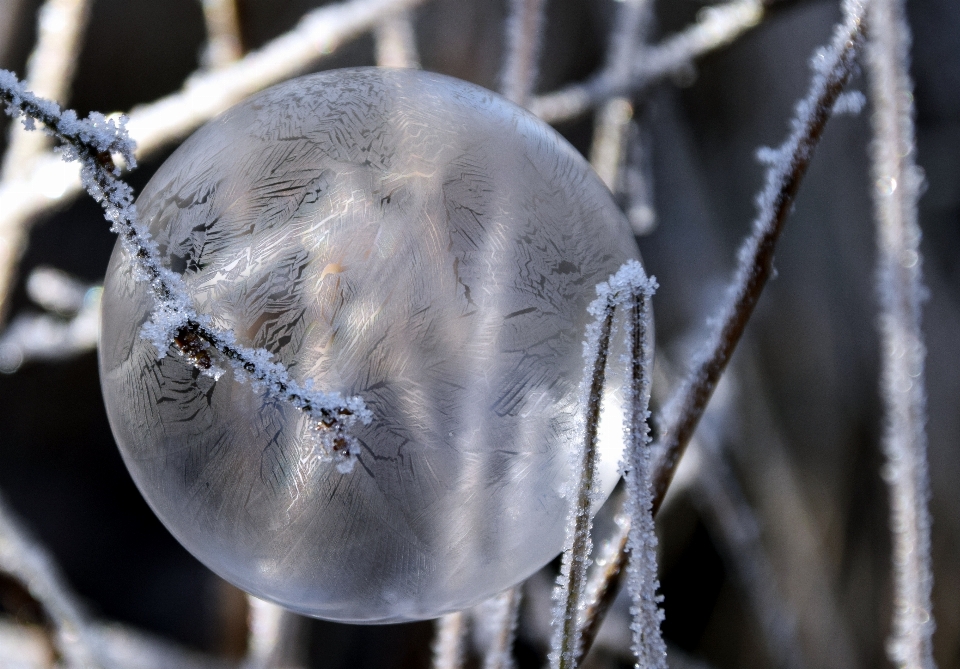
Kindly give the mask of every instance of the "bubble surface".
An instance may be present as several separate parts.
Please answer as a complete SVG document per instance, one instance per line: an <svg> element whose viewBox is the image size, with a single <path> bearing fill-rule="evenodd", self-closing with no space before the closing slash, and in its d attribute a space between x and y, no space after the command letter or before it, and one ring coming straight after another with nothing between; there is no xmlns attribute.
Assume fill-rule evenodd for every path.
<svg viewBox="0 0 960 669"><path fill-rule="evenodd" d="M182 275L195 307L246 345L266 348L301 382L363 398L375 417L370 425L350 428L362 447L354 471L344 474L318 455L307 416L256 391L230 370L215 381L172 352L164 358L139 334L154 305L147 286L134 280L130 260L118 245L110 261L103 294L100 366L108 417L127 466L146 499L171 532L210 569L248 592L308 615L344 621L386 622L429 618L476 603L526 578L561 551L571 451L582 437L578 388L583 371L582 341L595 286L639 254L624 216L584 159L549 127L491 92L441 75L368 68L321 73L286 82L237 105L199 130L165 162L136 201L140 219L150 227L165 265ZM621 372L610 369L601 428L604 493L613 487L622 440ZM623 342L615 342L611 362L621 358Z"/></svg>

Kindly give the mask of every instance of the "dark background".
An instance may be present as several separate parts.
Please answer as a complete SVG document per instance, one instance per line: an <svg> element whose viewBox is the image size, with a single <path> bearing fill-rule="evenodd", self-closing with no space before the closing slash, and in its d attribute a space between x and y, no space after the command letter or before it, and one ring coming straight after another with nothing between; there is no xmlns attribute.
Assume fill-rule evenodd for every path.
<svg viewBox="0 0 960 669"><path fill-rule="evenodd" d="M808 666L886 666L884 649L891 613L888 507L881 471L874 241L867 156L870 109L830 121L776 256L777 277L767 289L736 358L713 435L754 509L784 608L794 614L800 647ZM235 626L244 599L187 554L159 524L135 489L117 453L102 406L95 355L90 353L61 364L27 364L14 374L0 376L0 490L57 558L69 580L96 616L122 621L199 649L234 658L243 650ZM840 12L835 0L806 0L777 3L757 29L699 62L696 73L655 87L636 103L651 172L658 227L639 241L646 264L662 286L655 297L659 354L682 370L722 294L740 240L748 231L763 170L753 157L756 147L782 142L795 101L806 92L813 48L826 43ZM960 6L955 0L918 0L908 3L914 35L918 157L928 181L921 205L925 278L930 292L925 308L933 530L935 650L939 667L960 667L960 290ZM732 572L732 557L696 496L684 488L667 504L660 518L666 637L679 663L698 657L717 667L775 665L762 640L757 618ZM198 65L205 34L198 0L95 0L69 105L81 112L124 110L175 91ZM505 1L431 0L415 13L422 66L496 89L504 42ZM25 254L12 314L38 309L25 297L24 278L38 265L54 266L91 282L101 280L114 241L96 203L86 197L36 223ZM314 620L303 624L311 667L416 667L429 663L430 624L353 628ZM610 0L550 0L539 91L582 79L601 66L616 3ZM240 0L245 48L254 49L288 29L316 3L290 0ZM0 2L10 34L0 36L0 65L22 74L34 37L37 1ZM517 655L522 666L536 666L543 654L542 577L524 604ZM626 617L618 608L596 650L595 666L633 666L623 642ZM691 0L660 0L655 35L668 35L694 20L702 5ZM317 69L373 63L373 40L366 35L318 63ZM0 612L29 621L35 616L13 583L0 579ZM557 128L586 153L593 119L587 118ZM147 160L129 179L139 191L163 157ZM862 75L851 86L866 91Z"/></svg>

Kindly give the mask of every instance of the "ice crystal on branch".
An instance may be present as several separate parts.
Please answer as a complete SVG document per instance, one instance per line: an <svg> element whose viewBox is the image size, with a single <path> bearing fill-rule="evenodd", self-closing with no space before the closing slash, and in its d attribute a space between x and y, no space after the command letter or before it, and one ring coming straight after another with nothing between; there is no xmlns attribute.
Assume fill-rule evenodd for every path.
<svg viewBox="0 0 960 669"><path fill-rule="evenodd" d="M233 333L213 327L208 317L195 311L180 276L162 265L155 242L146 227L138 221L132 189L122 179L112 156L119 155L129 167L136 167L135 144L125 130L126 117L113 120L95 112L81 120L73 110L62 111L57 104L30 93L12 72L0 69L0 97L9 116L22 118L25 129L33 129L36 121L42 123L45 131L60 141L59 152L64 160L81 163L81 180L88 193L99 203L132 263L136 280L149 283L156 305L141 334L156 347L158 358L163 358L171 346L200 371L216 378L224 370L215 364L214 357L223 359L242 378L250 378L254 389L264 391L273 398L288 402L316 420L317 443L328 457L337 459L340 472L350 472L359 449L346 430L353 422L371 423L372 415L360 398L345 398L339 393L325 393L294 380L283 365L273 361L271 352L237 345Z"/></svg>

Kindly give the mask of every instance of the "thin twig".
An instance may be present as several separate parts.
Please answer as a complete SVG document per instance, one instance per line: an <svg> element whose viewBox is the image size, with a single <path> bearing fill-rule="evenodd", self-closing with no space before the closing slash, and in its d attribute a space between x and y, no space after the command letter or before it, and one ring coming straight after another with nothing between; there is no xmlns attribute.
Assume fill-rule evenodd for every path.
<svg viewBox="0 0 960 669"><path fill-rule="evenodd" d="M638 261L628 261L610 278L596 287L597 297L588 307L587 312L593 319L587 327L583 349L587 372L581 382L581 404L585 407L583 444L573 455L572 468L573 475L568 495L571 505L561 569L554 591L555 606L553 620L554 629L549 664L556 669L572 669L577 666L580 650L581 631L587 584L587 571L592 550L591 533L592 520L590 510L597 493L595 475L601 402L616 307L630 306L632 315L634 301L641 300L645 306L656 287L655 280L647 276ZM639 406L647 393L640 386L635 392ZM631 435L641 436L631 421ZM645 342L648 334L645 330L642 335ZM646 407L644 403L642 410L645 415Z"/></svg>
<svg viewBox="0 0 960 669"><path fill-rule="evenodd" d="M146 227L137 221L132 190L120 177L112 157L115 153L134 166L134 145L125 132L125 118L121 117L118 124L94 112L87 120L78 120L74 111L61 112L59 106L29 93L11 72L0 70L0 99L11 116L22 117L26 128L32 128L35 120L43 123L46 131L62 142L59 149L64 159L80 161L82 180L90 195L100 203L130 262L135 279L147 283L156 302L151 317L140 333L154 345L159 359L172 347L201 372L217 378L224 370L215 363L226 362L241 379L250 379L253 387L304 412L316 421L314 437L320 454L336 461L338 470L345 473L352 469L360 449L356 439L347 432L348 427L358 421L369 425L373 416L359 397L345 398L340 394L314 390L310 381L301 384L292 378L286 368L264 349L255 349L238 344L233 333L212 326L210 316L195 312L181 276L162 265L156 244Z"/></svg>
<svg viewBox="0 0 960 669"><path fill-rule="evenodd" d="M610 97L632 95L666 77L690 67L694 60L709 52L729 44L745 32L759 23L763 15L763 4L757 0L733 0L726 4L706 9L696 23L657 45L643 50L637 55L632 71L626 78L616 76L606 69L585 81L533 99L528 107L533 113L550 123L556 123L574 118L585 113Z"/></svg>
<svg viewBox="0 0 960 669"><path fill-rule="evenodd" d="M302 661L298 656L299 644L300 618L295 614L275 604L247 595L249 614L249 633L247 654L242 665L242 669L288 669Z"/></svg>
<svg viewBox="0 0 960 669"><path fill-rule="evenodd" d="M546 0L510 0L507 24L507 45L502 77L501 92L508 100L526 107L535 87L538 70L538 62L542 42Z"/></svg>
<svg viewBox="0 0 960 669"><path fill-rule="evenodd" d="M407 8L392 13L377 25L374 32L376 57L376 62L379 67L404 68L419 68L420 65L412 14Z"/></svg>
<svg viewBox="0 0 960 669"><path fill-rule="evenodd" d="M482 669L512 669L514 665L512 654L521 597L521 586L514 586L483 602L472 610L472 619L475 634L482 639Z"/></svg>
<svg viewBox="0 0 960 669"><path fill-rule="evenodd" d="M722 312L697 361L665 412L664 428L657 446L660 456L656 469L654 507L659 507L683 450L691 437L722 374L740 338L767 281L772 273L775 247L835 102L853 71L855 60L863 40L863 16L866 4L858 0L844 0L845 19L837 28L830 48L823 53L808 94L798 105L790 137L775 151L763 153L771 159L767 172L765 186L757 198L759 213L753 224L753 232L738 252L738 265Z"/></svg>
<svg viewBox="0 0 960 669"><path fill-rule="evenodd" d="M802 180L835 102L853 71L855 59L863 40L863 18L866 4L854 0L845 0L844 5L844 21L837 27L830 49L825 51L806 98L798 105L790 137L774 154L778 159L768 167L765 187L758 197L759 215L753 225L753 232L740 249L738 266L719 325L710 336L704 349L705 353L677 392L663 421L664 428L655 448L659 456L654 471L653 512L659 509L681 456L738 341L772 271L773 252ZM627 556L622 553L619 561L610 565L611 585L598 591L611 600L615 595ZM599 621L587 620L581 641L582 653L587 652L599 627ZM601 618L610 604L599 602L587 604ZM627 528L619 528L618 535L611 539L612 544L619 542Z"/></svg>
<svg viewBox="0 0 960 669"><path fill-rule="evenodd" d="M466 615L462 612L454 612L443 616L435 621L436 635L432 647L432 669L460 669L463 663L464 643L466 628Z"/></svg>
<svg viewBox="0 0 960 669"><path fill-rule="evenodd" d="M137 107L130 113L127 128L137 145L137 157L141 159L150 156L163 147L184 137L201 124L253 93L302 71L343 44L375 26L388 13L417 5L424 0L351 0L337 4L324 6L306 14L295 28L233 64L222 69L198 73L189 78L181 91L151 103ZM29 173L20 178L0 183L0 314L6 308L21 249L21 243L35 216L55 206L61 206L83 190L77 166L62 162L55 154L46 154L36 160Z"/></svg>
<svg viewBox="0 0 960 669"><path fill-rule="evenodd" d="M212 69L220 69L227 66L241 58L243 54L243 44L236 0L202 0L203 11L207 34L207 44L204 50L203 61L206 67Z"/></svg>
<svg viewBox="0 0 960 669"><path fill-rule="evenodd" d="M875 0L869 15L870 36L868 64L874 109L873 174L879 260L878 289L881 305L880 323L881 345L881 387L887 421L883 443L887 463L883 474L890 488L894 598L893 628L886 652L896 666L913 669L932 669L935 665L932 653L933 618L931 601L932 575L930 554L929 477L926 453L926 404L924 374L925 347L921 327L921 301L925 290L922 284L917 203L922 177L915 163L913 88L909 73L910 33L902 0Z"/></svg>
<svg viewBox="0 0 960 669"><path fill-rule="evenodd" d="M53 559L42 545L34 539L7 505L4 499L0 496L0 570L19 580L44 608L56 630L59 648L71 667L106 667L110 666L105 652L76 597L71 591Z"/></svg>

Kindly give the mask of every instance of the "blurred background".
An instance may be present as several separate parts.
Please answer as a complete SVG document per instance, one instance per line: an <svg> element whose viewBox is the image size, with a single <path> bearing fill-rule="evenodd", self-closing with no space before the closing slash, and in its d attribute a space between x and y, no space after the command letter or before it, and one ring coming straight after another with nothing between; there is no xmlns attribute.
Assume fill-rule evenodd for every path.
<svg viewBox="0 0 960 669"><path fill-rule="evenodd" d="M872 220L869 105L859 114L836 116L827 127L776 255L777 278L769 285L658 518L665 637L672 667L887 667L885 648L892 613L888 497L881 473L875 237ZM0 492L52 555L94 619L120 623L196 653L190 659L206 666L241 662L248 651L247 627L250 605L244 595L205 569L173 540L141 499L119 456L104 413L93 347L63 344L56 354L32 356L10 332L40 313L63 327L91 311L114 241L97 203L85 197L66 197L32 217L0 342ZM677 384L721 299L741 239L748 233L764 171L754 152L783 141L795 102L807 92L810 58L840 17L838 0L788 0L768 5L758 25L635 94L615 191L636 228L643 259L661 286L654 300L658 343L655 405ZM919 159L927 180L920 206L927 299L923 319L926 333L936 661L941 668L960 667L960 46L960 4L953 0L910 0ZM201 0L92 0L75 61L75 77L62 103L81 112L126 110L176 92L192 72L211 65ZM508 0L425 0L410 11L421 66L498 90L504 59ZM353 626L289 617L273 666L381 668L430 667L434 625ZM622 4L614 0L547 0L537 94L585 80L602 68ZM237 16L243 52L255 50L296 26L301 16L323 3L300 0L237 0ZM551 566L525 584L514 656L519 667L541 666L549 640ZM44 636L46 614L14 578L0 577L0 666L43 666L14 660L15 628ZM0 66L22 75L37 38L39 0L0 0ZM618 599L588 660L591 668L630 667L628 603ZM659 0L646 39L653 45L704 18L705 4L694 0ZM377 44L367 31L320 58L302 72L376 63ZM555 127L589 157L597 118L588 112ZM138 191L176 145L168 142L128 176ZM609 529L612 509L602 511L597 532ZM483 645L482 625L476 624L471 643ZM857 75L850 88L866 92L864 76ZM480 666L471 650L466 666Z"/></svg>

